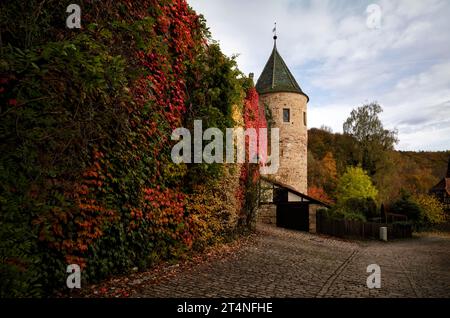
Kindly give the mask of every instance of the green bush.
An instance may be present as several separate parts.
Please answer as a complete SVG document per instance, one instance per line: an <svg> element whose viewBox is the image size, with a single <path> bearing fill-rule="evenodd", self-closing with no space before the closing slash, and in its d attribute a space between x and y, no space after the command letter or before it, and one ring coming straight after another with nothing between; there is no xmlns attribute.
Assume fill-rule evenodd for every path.
<svg viewBox="0 0 450 318"><path fill-rule="evenodd" d="M362 214L358 212L344 211L342 213L343 217L345 220L358 221L365 222L367 221L366 217Z"/></svg>
<svg viewBox="0 0 450 318"><path fill-rule="evenodd" d="M434 196L423 194L416 194L412 195L403 191L401 198L392 205L391 210L395 213L403 214L407 216L409 221L413 222L416 229L421 229L434 226L434 225L442 223L446 221L446 216L442 204Z"/></svg>
<svg viewBox="0 0 450 318"><path fill-rule="evenodd" d="M371 218L379 217L379 212L377 208L375 200L371 198L350 198L340 202L335 206L327 211L326 214L329 217L337 219L344 219L351 220L366 221Z"/></svg>
<svg viewBox="0 0 450 318"><path fill-rule="evenodd" d="M422 211L421 212L421 207L413 200L412 199L411 195L407 193L403 193L400 199L393 203L390 210L394 213L406 215L407 216L409 221L416 223L420 222Z"/></svg>
<svg viewBox="0 0 450 318"><path fill-rule="evenodd" d="M359 214L363 215L367 219L381 216L377 208L375 200L372 198L350 198L343 203L343 209L348 212L354 214Z"/></svg>
<svg viewBox="0 0 450 318"><path fill-rule="evenodd" d="M343 205L339 205L333 207L322 212L325 217L338 220L344 219L347 220L352 220L361 221L365 222L367 220L363 213L346 209Z"/></svg>

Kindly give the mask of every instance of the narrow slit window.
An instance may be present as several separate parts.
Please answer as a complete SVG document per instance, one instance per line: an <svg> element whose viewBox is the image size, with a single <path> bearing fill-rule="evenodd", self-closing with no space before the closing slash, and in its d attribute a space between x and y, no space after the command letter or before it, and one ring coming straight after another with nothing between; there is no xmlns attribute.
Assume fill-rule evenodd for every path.
<svg viewBox="0 0 450 318"><path fill-rule="evenodd" d="M284 108L283 111L283 122L290 122L290 109Z"/></svg>
<svg viewBox="0 0 450 318"><path fill-rule="evenodd" d="M303 118L304 124L306 127L307 123L307 117L306 112L303 112Z"/></svg>

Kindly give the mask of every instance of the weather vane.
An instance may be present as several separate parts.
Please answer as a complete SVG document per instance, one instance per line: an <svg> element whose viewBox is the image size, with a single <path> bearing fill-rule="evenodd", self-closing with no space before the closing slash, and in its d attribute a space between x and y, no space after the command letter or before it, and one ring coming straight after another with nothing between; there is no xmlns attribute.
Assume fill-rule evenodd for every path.
<svg viewBox="0 0 450 318"><path fill-rule="evenodd" d="M274 22L274 27L272 31L274 35L274 37L273 37L275 41L277 39L276 28L276 22Z"/></svg>

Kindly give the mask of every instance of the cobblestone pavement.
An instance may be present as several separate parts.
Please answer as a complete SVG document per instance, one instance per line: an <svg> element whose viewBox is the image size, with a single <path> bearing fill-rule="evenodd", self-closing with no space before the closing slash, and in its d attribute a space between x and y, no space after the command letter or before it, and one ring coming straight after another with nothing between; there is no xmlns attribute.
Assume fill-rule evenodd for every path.
<svg viewBox="0 0 450 318"><path fill-rule="evenodd" d="M178 274L157 284L146 286L137 297L450 297L450 238L436 237L425 237L384 243L375 241L363 242L353 242L327 238L311 234L260 225L258 229L258 236L254 244L244 247L232 256L209 263L201 264ZM370 273L365 273L369 264L378 264L381 268L381 289L367 289L366 280Z"/></svg>

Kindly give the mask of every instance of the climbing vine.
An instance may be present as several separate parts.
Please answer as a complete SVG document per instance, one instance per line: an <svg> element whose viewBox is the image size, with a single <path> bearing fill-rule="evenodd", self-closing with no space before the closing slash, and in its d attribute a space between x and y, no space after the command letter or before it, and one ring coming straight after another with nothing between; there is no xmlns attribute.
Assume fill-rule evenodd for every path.
<svg viewBox="0 0 450 318"><path fill-rule="evenodd" d="M235 219L246 219L251 200L247 195L247 186L257 178L257 168L233 166L173 164L170 158L172 129L182 126L192 128L193 119L203 119L204 125L222 128L235 126L231 110L236 104L244 115L246 127L258 127L264 124L258 105L256 92L237 69L234 60L223 55L217 45L211 41L203 18L190 9L185 0L152 0L138 1L121 0L102 2L100 9L98 1L82 1L83 27L80 31L67 30L60 16L70 1L13 1L2 4L0 80L0 297L49 295L56 289L65 289L66 265L74 263L81 265L83 282L92 282L134 267L144 268L162 259L175 258L192 249L199 249L226 238L231 228L246 227L249 222L233 223ZM26 7L36 15L31 25L26 16L16 15ZM240 200L233 203L224 188L232 186L229 192L238 192ZM241 180L236 184L228 181L234 174Z"/></svg>
<svg viewBox="0 0 450 318"><path fill-rule="evenodd" d="M240 199L244 213L241 219L241 223L251 227L254 223L257 204L258 188L260 172L260 165L264 163L265 156L267 153L267 148L264 144L260 145L259 140L264 137L267 138L267 135L263 136L259 128L267 128L267 124L264 107L259 102L259 96L254 86L247 89L247 95L245 100L244 117L244 122L246 129L253 128L256 132L258 144L256 146L258 158L258 163L245 163L242 168L240 178L240 186L237 191L237 195ZM246 152L248 158L249 156L249 140L246 138Z"/></svg>

